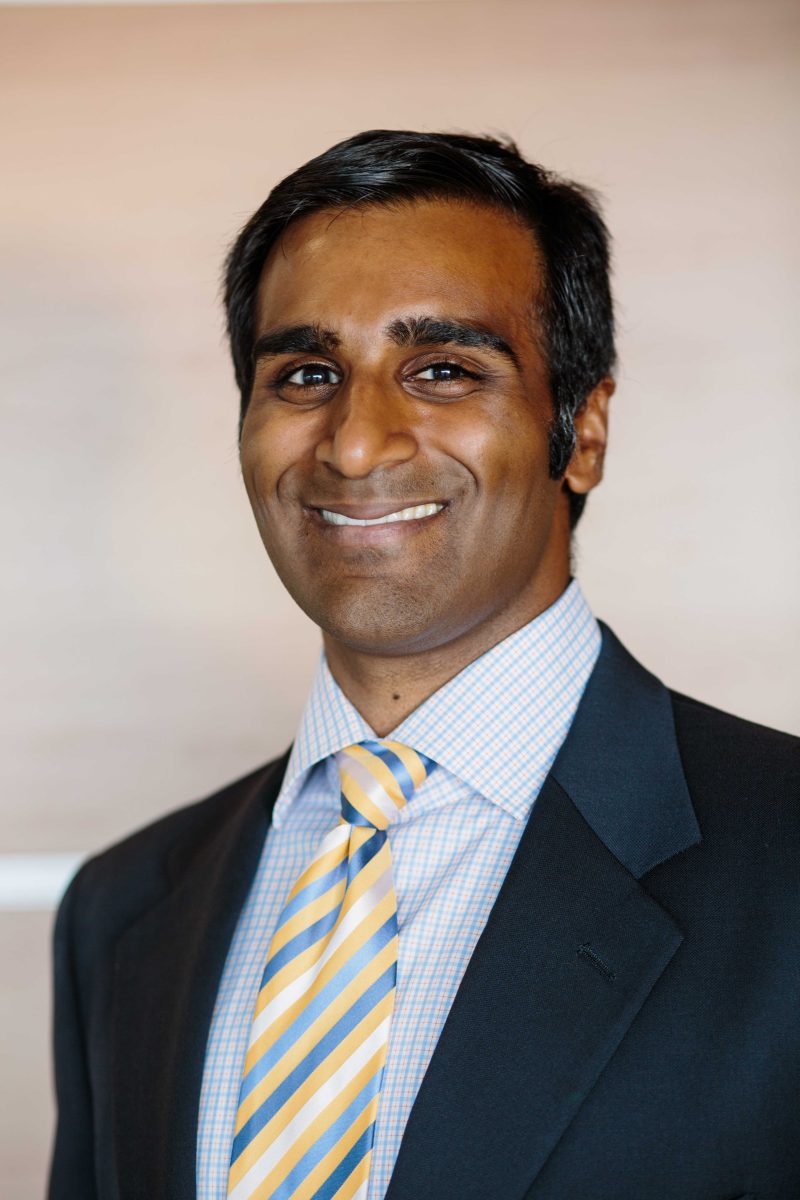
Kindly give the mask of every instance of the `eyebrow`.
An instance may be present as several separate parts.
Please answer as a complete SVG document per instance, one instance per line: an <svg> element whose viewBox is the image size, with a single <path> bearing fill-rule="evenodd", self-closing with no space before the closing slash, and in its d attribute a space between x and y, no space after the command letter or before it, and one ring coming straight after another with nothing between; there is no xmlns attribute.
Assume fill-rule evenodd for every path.
<svg viewBox="0 0 800 1200"><path fill-rule="evenodd" d="M480 326L461 320L424 315L393 320L384 330L385 335L398 346L411 348L426 345L444 346L449 345L486 350L503 355L519 369L519 361L511 346L497 334ZM254 364L263 358L289 353L330 354L340 346L340 338L334 331L314 323L279 327L261 334L255 342L252 358Z"/></svg>
<svg viewBox="0 0 800 1200"><path fill-rule="evenodd" d="M336 333L317 324L302 324L280 327L266 332L259 336L253 348L252 360L254 364L262 358L291 353L329 354L339 346L340 340Z"/></svg>
<svg viewBox="0 0 800 1200"><path fill-rule="evenodd" d="M391 322L384 331L390 339L400 346L413 347L424 345L455 345L467 348L484 349L503 355L519 369L519 362L517 356L509 344L497 334L480 326L459 320L429 316L400 318Z"/></svg>

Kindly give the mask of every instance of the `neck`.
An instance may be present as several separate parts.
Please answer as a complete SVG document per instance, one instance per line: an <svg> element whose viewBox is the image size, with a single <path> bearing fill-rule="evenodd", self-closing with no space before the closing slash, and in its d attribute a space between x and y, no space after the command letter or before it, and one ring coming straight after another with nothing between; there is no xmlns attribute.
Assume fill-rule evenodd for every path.
<svg viewBox="0 0 800 1200"><path fill-rule="evenodd" d="M524 626L555 602L570 582L567 574L551 592L526 609L515 608L499 614L449 641L412 654L369 653L355 649L323 634L326 656L331 673L344 694L379 737L385 737L428 698L463 669L497 644Z"/></svg>

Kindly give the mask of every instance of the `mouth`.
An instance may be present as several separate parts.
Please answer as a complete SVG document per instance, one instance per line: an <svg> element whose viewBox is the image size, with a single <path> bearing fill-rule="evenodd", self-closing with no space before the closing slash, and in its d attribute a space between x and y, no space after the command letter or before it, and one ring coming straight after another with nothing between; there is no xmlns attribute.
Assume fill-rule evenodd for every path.
<svg viewBox="0 0 800 1200"><path fill-rule="evenodd" d="M449 506L447 501L426 501L396 506L398 501L375 501L369 504L304 505L305 518L325 538L342 547L361 548L398 548L444 519Z"/></svg>
<svg viewBox="0 0 800 1200"><path fill-rule="evenodd" d="M326 524L337 526L347 526L370 527L390 524L398 522L417 521L434 516L443 510L446 505L438 502L428 502L404 507L373 516L359 515L352 510L348 513L337 509L318 508L315 510Z"/></svg>

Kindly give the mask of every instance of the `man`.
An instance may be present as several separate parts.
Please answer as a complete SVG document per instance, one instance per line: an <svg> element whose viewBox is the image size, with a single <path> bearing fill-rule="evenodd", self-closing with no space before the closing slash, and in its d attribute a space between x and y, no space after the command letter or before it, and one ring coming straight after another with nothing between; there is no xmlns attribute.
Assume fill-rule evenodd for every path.
<svg viewBox="0 0 800 1200"><path fill-rule="evenodd" d="M68 891L57 920L55 1041L59 1115L50 1198L360 1200L722 1200L800 1196L797 741L666 690L591 613L570 570L570 538L588 493L602 478L614 354L606 231L590 194L525 162L511 145L461 136L375 131L344 141L282 181L241 233L227 263L226 306L242 409L242 474L264 544L286 588L323 631L324 655L291 752L194 806L174 813L86 864Z"/></svg>

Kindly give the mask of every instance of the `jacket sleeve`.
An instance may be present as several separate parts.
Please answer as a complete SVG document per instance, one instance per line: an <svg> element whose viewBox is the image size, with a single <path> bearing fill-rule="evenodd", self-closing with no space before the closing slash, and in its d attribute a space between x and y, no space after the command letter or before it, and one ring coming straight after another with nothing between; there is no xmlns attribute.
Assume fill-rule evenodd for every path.
<svg viewBox="0 0 800 1200"><path fill-rule="evenodd" d="M57 1123L51 1161L47 1199L55 1200L96 1200L97 1192L95 1171L92 1100L87 1057L86 1030L82 1011L75 951L75 911L81 876L80 871L70 885L59 907L54 930L54 997L53 1038Z"/></svg>

